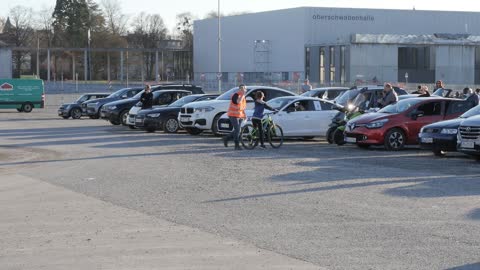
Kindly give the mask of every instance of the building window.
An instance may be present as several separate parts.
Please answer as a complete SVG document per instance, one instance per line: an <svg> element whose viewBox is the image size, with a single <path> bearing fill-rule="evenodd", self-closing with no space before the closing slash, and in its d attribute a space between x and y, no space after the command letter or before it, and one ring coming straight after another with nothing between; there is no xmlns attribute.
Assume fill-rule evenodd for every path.
<svg viewBox="0 0 480 270"><path fill-rule="evenodd" d="M320 47L319 52L319 81L321 84L325 83L325 64L326 66L325 59L325 47Z"/></svg>
<svg viewBox="0 0 480 270"><path fill-rule="evenodd" d="M289 79L289 72L282 72L282 80L284 81L288 81Z"/></svg>
<svg viewBox="0 0 480 270"><path fill-rule="evenodd" d="M418 49L413 47L400 47L398 50L398 65L400 69L416 69L417 67Z"/></svg>
<svg viewBox="0 0 480 270"><path fill-rule="evenodd" d="M340 80L342 84L343 82L344 84L346 75L345 68L345 51L346 47L345 46L341 46L340 49L340 69L341 67L340 74Z"/></svg>
<svg viewBox="0 0 480 270"><path fill-rule="evenodd" d="M335 80L335 48L334 46L330 46L329 50L330 54L329 53L330 59L329 58L330 73L329 80L330 82L334 82Z"/></svg>
<svg viewBox="0 0 480 270"><path fill-rule="evenodd" d="M308 78L310 73L310 49L308 46L305 50L305 74L306 78Z"/></svg>

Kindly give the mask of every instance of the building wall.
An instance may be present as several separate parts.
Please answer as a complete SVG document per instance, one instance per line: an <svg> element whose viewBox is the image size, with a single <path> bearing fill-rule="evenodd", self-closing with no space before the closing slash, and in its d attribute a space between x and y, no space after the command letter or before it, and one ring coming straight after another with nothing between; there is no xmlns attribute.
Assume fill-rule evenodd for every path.
<svg viewBox="0 0 480 270"><path fill-rule="evenodd" d="M12 78L12 53L11 49L7 48L0 48L0 78Z"/></svg>
<svg viewBox="0 0 480 270"><path fill-rule="evenodd" d="M445 81L445 83L456 84L475 84L475 78L474 70L475 64L475 47L471 46L453 46L438 46L436 49L436 78Z"/></svg>
<svg viewBox="0 0 480 270"><path fill-rule="evenodd" d="M398 73L398 45L377 45L364 44L360 45L350 45L350 64L349 73L350 75L347 81L353 82L357 80L366 81L372 81L376 80L380 82L396 82Z"/></svg>

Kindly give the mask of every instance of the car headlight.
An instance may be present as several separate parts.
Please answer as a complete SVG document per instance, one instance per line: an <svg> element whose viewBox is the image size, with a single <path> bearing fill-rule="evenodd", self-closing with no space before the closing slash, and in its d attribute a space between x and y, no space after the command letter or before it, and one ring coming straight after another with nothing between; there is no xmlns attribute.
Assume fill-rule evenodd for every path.
<svg viewBox="0 0 480 270"><path fill-rule="evenodd" d="M109 110L114 110L118 107L117 106L113 105L111 106L109 106Z"/></svg>
<svg viewBox="0 0 480 270"><path fill-rule="evenodd" d="M379 128L380 128L384 126L384 124L388 122L388 119L385 119L381 120L369 123L364 126L368 128L370 129Z"/></svg>
<svg viewBox="0 0 480 270"><path fill-rule="evenodd" d="M353 111L356 107L356 106L352 104L348 104L347 106L347 110L349 111Z"/></svg>
<svg viewBox="0 0 480 270"><path fill-rule="evenodd" d="M458 129L444 128L443 128L440 133L443 134L449 134L454 135L458 133Z"/></svg>
<svg viewBox="0 0 480 270"><path fill-rule="evenodd" d="M152 114L147 114L147 117L155 118L160 116L162 114L158 113L150 113Z"/></svg>
<svg viewBox="0 0 480 270"><path fill-rule="evenodd" d="M194 111L197 112L209 112L214 110L215 108L208 106L207 107L203 107L195 108Z"/></svg>

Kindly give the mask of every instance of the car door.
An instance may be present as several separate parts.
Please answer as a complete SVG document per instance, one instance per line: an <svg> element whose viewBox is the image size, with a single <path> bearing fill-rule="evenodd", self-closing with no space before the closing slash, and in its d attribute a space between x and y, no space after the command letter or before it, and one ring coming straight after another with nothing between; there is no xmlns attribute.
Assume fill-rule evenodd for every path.
<svg viewBox="0 0 480 270"><path fill-rule="evenodd" d="M407 123L408 131L407 138L410 143L414 143L421 128L426 125L432 123L444 120L444 113L443 113L445 105L443 101L433 100L420 103L414 108L407 113ZM416 114L420 114L417 117Z"/></svg>
<svg viewBox="0 0 480 270"><path fill-rule="evenodd" d="M277 122L283 129L285 136L311 136L312 131L310 127L308 126L312 124L312 118L311 114L309 100L296 100L288 105L280 112L276 116Z"/></svg>
<svg viewBox="0 0 480 270"><path fill-rule="evenodd" d="M333 117L339 112L333 109L333 104L323 101L313 101L315 111L312 112L312 119L313 121L312 126L316 126L314 136L325 136L330 124L331 124Z"/></svg>

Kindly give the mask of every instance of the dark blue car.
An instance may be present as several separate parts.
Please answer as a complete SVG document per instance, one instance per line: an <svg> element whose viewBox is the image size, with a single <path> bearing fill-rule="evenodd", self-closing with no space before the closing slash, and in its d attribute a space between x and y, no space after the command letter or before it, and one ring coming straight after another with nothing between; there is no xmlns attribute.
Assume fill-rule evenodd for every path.
<svg viewBox="0 0 480 270"><path fill-rule="evenodd" d="M480 105L479 105L472 108L464 113L458 118L453 119L434 123L424 126L420 131L418 140L421 148L426 149L432 150L436 156L442 156L449 152L457 151L457 136L459 127L464 120L468 118L473 116L480 115ZM459 108L448 108L454 110Z"/></svg>

